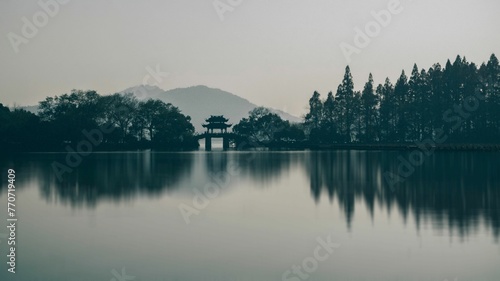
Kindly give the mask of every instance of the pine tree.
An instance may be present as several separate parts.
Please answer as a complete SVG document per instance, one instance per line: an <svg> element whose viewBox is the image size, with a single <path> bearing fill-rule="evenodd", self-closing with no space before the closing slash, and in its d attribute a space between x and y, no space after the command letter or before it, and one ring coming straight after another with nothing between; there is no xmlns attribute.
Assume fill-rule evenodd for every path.
<svg viewBox="0 0 500 281"><path fill-rule="evenodd" d="M461 104L460 106L464 108L470 115L470 117L464 118L461 135L460 136L461 142L475 142L477 138L476 131L477 126L481 123L480 119L483 111L486 109L486 105L484 101L478 100L475 95L480 87L480 81L476 64L467 62L464 57L463 62L463 78ZM473 107L468 106L473 104Z"/></svg>
<svg viewBox="0 0 500 281"><path fill-rule="evenodd" d="M346 66L345 72L343 80L341 85L337 89L336 99L337 105L337 118L339 125L339 131L342 142L347 143L351 141L352 135L351 128L354 124L353 107L354 109L354 86L352 77L349 66Z"/></svg>
<svg viewBox="0 0 500 281"><path fill-rule="evenodd" d="M409 119L409 107L408 96L409 89L407 76L403 70L396 84L394 89L394 93L396 101L396 109L397 115L395 116L396 128L396 141L401 142L407 142L408 140Z"/></svg>
<svg viewBox="0 0 500 281"><path fill-rule="evenodd" d="M484 81L483 88L486 94L486 102L489 114L487 116L487 128L489 132L490 138L488 138L492 141L499 142L500 132L499 130L500 126L500 66L498 58L493 54L492 54L486 66L485 72L482 79Z"/></svg>
<svg viewBox="0 0 500 281"><path fill-rule="evenodd" d="M306 115L305 120L306 124L309 128L310 130L315 129L319 129L321 124L323 113L323 104L320 98L320 94L316 91L315 91L309 101L309 113Z"/></svg>
<svg viewBox="0 0 500 281"><path fill-rule="evenodd" d="M370 73L368 81L365 85L361 97L361 114L362 126L361 130L360 141L368 143L376 141L378 139L377 134L377 130L376 126L378 117L377 109L378 103L378 97L374 94L373 77L371 73Z"/></svg>
<svg viewBox="0 0 500 281"><path fill-rule="evenodd" d="M366 143L405 143L431 139L437 140L445 137L447 142L476 143L495 143L500 141L500 62L493 53L487 63L483 63L479 69L474 63L470 63L464 58L457 56L452 64L449 59L443 69L440 64L435 64L427 71L414 65L409 79L403 70L394 87L388 78L374 90L373 78L371 74L362 92L355 91L349 67L347 65L342 83L338 86L335 97L331 91L323 104L320 99L319 93L315 92L310 101L310 111L306 118L306 123L316 131L317 140L324 143L338 142L343 143L359 142Z"/></svg>
<svg viewBox="0 0 500 281"><path fill-rule="evenodd" d="M351 142L359 142L361 141L360 137L362 136L363 125L362 110L362 95L360 91L355 91L354 94L352 101L351 111L351 115L353 122L350 132L351 134Z"/></svg>
<svg viewBox="0 0 500 281"><path fill-rule="evenodd" d="M419 70L416 64L414 65L411 76L408 82L408 94L406 98L406 104L405 119L408 125L407 130L407 137L409 141L417 141L421 138L420 134L420 130L419 126L422 122L419 110L421 91L421 79Z"/></svg>
<svg viewBox="0 0 500 281"><path fill-rule="evenodd" d="M380 99L380 126L379 131L381 134L381 140L385 142L392 142L396 141L396 132L397 102L396 98L394 94L394 88L388 77L386 79L384 85L380 85L377 89L377 93Z"/></svg>
<svg viewBox="0 0 500 281"><path fill-rule="evenodd" d="M323 116L324 122L332 126L335 122L335 108L336 110L335 103L335 98L332 92L329 92L327 98L324 103L323 108Z"/></svg>
<svg viewBox="0 0 500 281"><path fill-rule="evenodd" d="M328 143L333 143L336 139L338 134L337 129L337 124L335 116L336 104L335 98L332 92L329 92L328 96L323 105L323 123L322 130L325 131L323 140Z"/></svg>
<svg viewBox="0 0 500 281"><path fill-rule="evenodd" d="M417 97L417 111L419 118L418 138L415 140L418 141L423 139L432 138L433 135L432 116L430 112L430 108L432 105L432 91L430 81L430 77L428 73L422 68L420 75L419 86L419 93Z"/></svg>
<svg viewBox="0 0 500 281"><path fill-rule="evenodd" d="M444 111L443 105L443 101L445 97L444 91L443 72L441 65L439 63L434 65L429 69L428 74L428 82L430 90L430 104L423 109L428 113L431 124L431 139L436 139L438 131L443 128L443 120L442 115Z"/></svg>

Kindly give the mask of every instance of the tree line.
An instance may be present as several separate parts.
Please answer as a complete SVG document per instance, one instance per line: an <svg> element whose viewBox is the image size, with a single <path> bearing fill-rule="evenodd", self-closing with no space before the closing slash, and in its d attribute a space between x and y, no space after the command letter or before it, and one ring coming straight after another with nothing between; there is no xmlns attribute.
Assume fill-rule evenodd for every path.
<svg viewBox="0 0 500 281"><path fill-rule="evenodd" d="M193 149L198 147L197 141L194 137L194 128L190 121L190 117L185 115L176 107L171 104L152 99L141 101L131 94L117 94L102 96L94 91L87 91L73 90L71 93L53 97L48 97L39 103L39 113L35 114L22 109L16 109L12 110L0 104L0 140L1 146L4 150L25 151L62 150L65 146L78 143L85 137L84 133L90 130L102 129L102 137L98 144L100 149L109 149L113 150L154 148L161 149Z"/></svg>
<svg viewBox="0 0 500 281"><path fill-rule="evenodd" d="M305 148L337 146L356 144L383 145L404 145L428 139L464 144L498 144L500 139L500 64L494 53L488 61L478 66L458 56L453 63L449 59L443 68L438 62L427 70L418 68L415 64L409 78L403 70L394 85L387 77L383 84L375 85L371 73L361 92L356 91L349 66L346 67L343 79L335 93L329 92L325 100L316 90L309 100L309 109L302 122L294 123L284 120L278 115L263 107L255 108L233 128L237 147L254 146ZM0 151L44 151L62 150L66 145L78 143L84 136L83 131L98 128L108 128L100 141L100 149L144 149L148 148L180 150L197 149L199 145L190 117L185 115L174 105L157 100L140 101L131 94L117 94L102 96L94 91L73 90L70 94L48 97L39 103L39 111L37 115L21 109L11 110L0 103Z"/></svg>
<svg viewBox="0 0 500 281"><path fill-rule="evenodd" d="M345 70L345 74L335 93L329 92L324 101L316 90L309 100L309 111L304 117L302 123L291 125L272 112L259 109L250 112L250 116L244 119L234 127L235 132L244 137L246 141L272 146L277 144L283 146L301 144L306 147L322 145L376 144L381 145L400 145L418 142L426 139L446 141L448 143L473 144L491 144L498 143L500 139L500 68L498 58L493 53L487 63L478 66L457 55L453 63L448 60L444 68L438 62L427 70L419 69L415 64L409 78L403 70L394 85L388 77L383 84L375 85L372 74L368 78L362 91L356 91L349 66Z"/></svg>

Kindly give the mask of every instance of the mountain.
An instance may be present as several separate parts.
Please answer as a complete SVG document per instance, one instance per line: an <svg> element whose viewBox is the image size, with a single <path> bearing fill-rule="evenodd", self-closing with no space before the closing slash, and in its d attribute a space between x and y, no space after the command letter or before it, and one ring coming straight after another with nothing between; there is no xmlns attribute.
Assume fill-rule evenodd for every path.
<svg viewBox="0 0 500 281"><path fill-rule="evenodd" d="M132 93L140 100L142 100L150 98L154 98L164 93L166 91L156 86L148 85L138 85L140 86L131 87L124 90L119 93Z"/></svg>
<svg viewBox="0 0 500 281"><path fill-rule="evenodd" d="M185 88L181 88L165 91L155 86L145 85L130 87L120 93L132 93L141 100L150 98L159 99L165 102L170 103L177 107L185 114L191 116L192 122L198 132L203 131L202 123L211 115L223 115L230 120L229 122L236 125L241 119L248 116L248 112L258 106L245 99L231 93L217 89L211 88L204 86L196 86ZM282 118L294 122L301 122L300 118L294 116L280 110L270 109Z"/></svg>

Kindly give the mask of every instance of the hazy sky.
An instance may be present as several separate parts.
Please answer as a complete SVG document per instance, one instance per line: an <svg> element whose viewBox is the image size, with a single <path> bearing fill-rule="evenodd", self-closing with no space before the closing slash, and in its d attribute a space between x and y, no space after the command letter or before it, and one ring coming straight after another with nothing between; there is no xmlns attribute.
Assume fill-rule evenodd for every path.
<svg viewBox="0 0 500 281"><path fill-rule="evenodd" d="M390 0L367 0L363 1L341 0L219 0L227 5L241 1L232 11L224 12L222 21L211 0L159 0L139 1L71 0L66 4L59 5L59 11L50 16L44 27L43 10L36 1L2 0L0 4L0 102L9 105L32 105L50 95L58 95L74 89L93 89L102 94L113 93L142 83L148 76L148 68L170 73L159 85L163 90L202 84L231 92L258 104L281 109L297 115L302 114L313 91L318 90L324 98L329 91L335 91L341 80L347 62L339 45L343 42L354 45L355 27L363 29L373 19L371 12L386 9ZM351 67L357 89L361 89L371 71L378 84L388 76L394 81L402 69L410 71L414 62L426 69L436 62L444 63L459 54L478 64L487 60L492 53L500 54L499 15L500 1L430 0L401 0L401 12L393 15L389 24L381 28L368 45L352 56ZM41 27L27 39L22 33L24 16L32 24L34 14ZM13 34L23 38L17 54L11 44Z"/></svg>

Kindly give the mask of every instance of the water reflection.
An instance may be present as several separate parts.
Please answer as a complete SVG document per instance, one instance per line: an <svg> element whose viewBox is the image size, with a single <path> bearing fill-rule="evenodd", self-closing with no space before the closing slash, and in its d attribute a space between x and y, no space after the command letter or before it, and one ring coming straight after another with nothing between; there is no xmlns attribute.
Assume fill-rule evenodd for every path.
<svg viewBox="0 0 500 281"><path fill-rule="evenodd" d="M72 171L63 175L62 181L57 178L52 167L54 160L64 164L64 154L37 154L20 156L11 164L23 175L19 177L18 188L27 187L31 181L39 185L42 197L49 201L53 201L71 205L73 207L95 207L99 201L111 201L132 200L136 196L142 195L155 196L179 187L178 183L184 178L190 176L193 159L193 155L180 153L133 153L96 153L85 159L82 164ZM8 186L2 186L4 190Z"/></svg>
<svg viewBox="0 0 500 281"><path fill-rule="evenodd" d="M84 160L83 164L65 176L62 181L57 180L50 165L54 161L64 161L64 154L33 154L21 156L10 162L0 161L0 168L4 170L14 165L23 176L18 178L19 189L32 184L38 185L42 196L46 201L58 204L67 204L75 208L93 208L103 201L127 201L143 195L157 197L166 192L170 196L201 185L211 180L211 175L227 172L230 164L239 167L239 177L248 179L255 188L272 187L281 179L289 177L291 173L302 173L308 180L311 194L311 198L303 198L316 204L332 204L336 201L344 213L346 224L351 227L357 207L363 203L373 218L377 208L390 212L398 211L405 220L412 215L418 226L425 221L430 221L438 229L446 228L458 231L460 236L466 236L484 222L498 240L500 232L500 175L498 171L500 159L497 153L444 152L433 155L409 177L395 189L390 189L384 182L383 175L384 171L397 171L401 152L365 152L341 151L336 152L300 152L180 153L96 153ZM6 184L1 184L2 192L7 188ZM275 198L278 209L280 198ZM230 188L238 187L234 181ZM329 198L326 203L323 197Z"/></svg>
<svg viewBox="0 0 500 281"><path fill-rule="evenodd" d="M457 230L461 236L467 235L470 231L476 229L481 221L492 228L494 236L498 239L500 226L500 176L498 172L500 161L498 153L437 153L430 158L410 176L393 188L386 185L382 174L387 171L396 171L401 164L399 152L352 152L310 153L305 161L310 180L311 195L318 202L324 191L330 200L337 199L345 214L347 225L351 224L358 200L362 200L372 216L377 204L389 212L395 207L405 220L412 214L419 228L422 220L431 220L435 227Z"/></svg>
<svg viewBox="0 0 500 281"><path fill-rule="evenodd" d="M285 153L276 152L272 153L261 152L259 153L245 153L238 155L233 159L241 169L241 175L248 177L255 182L255 187L262 187L273 182L273 180L286 176L290 170L292 162L296 163L300 161L299 156L302 156L302 154L289 153L285 152Z"/></svg>

